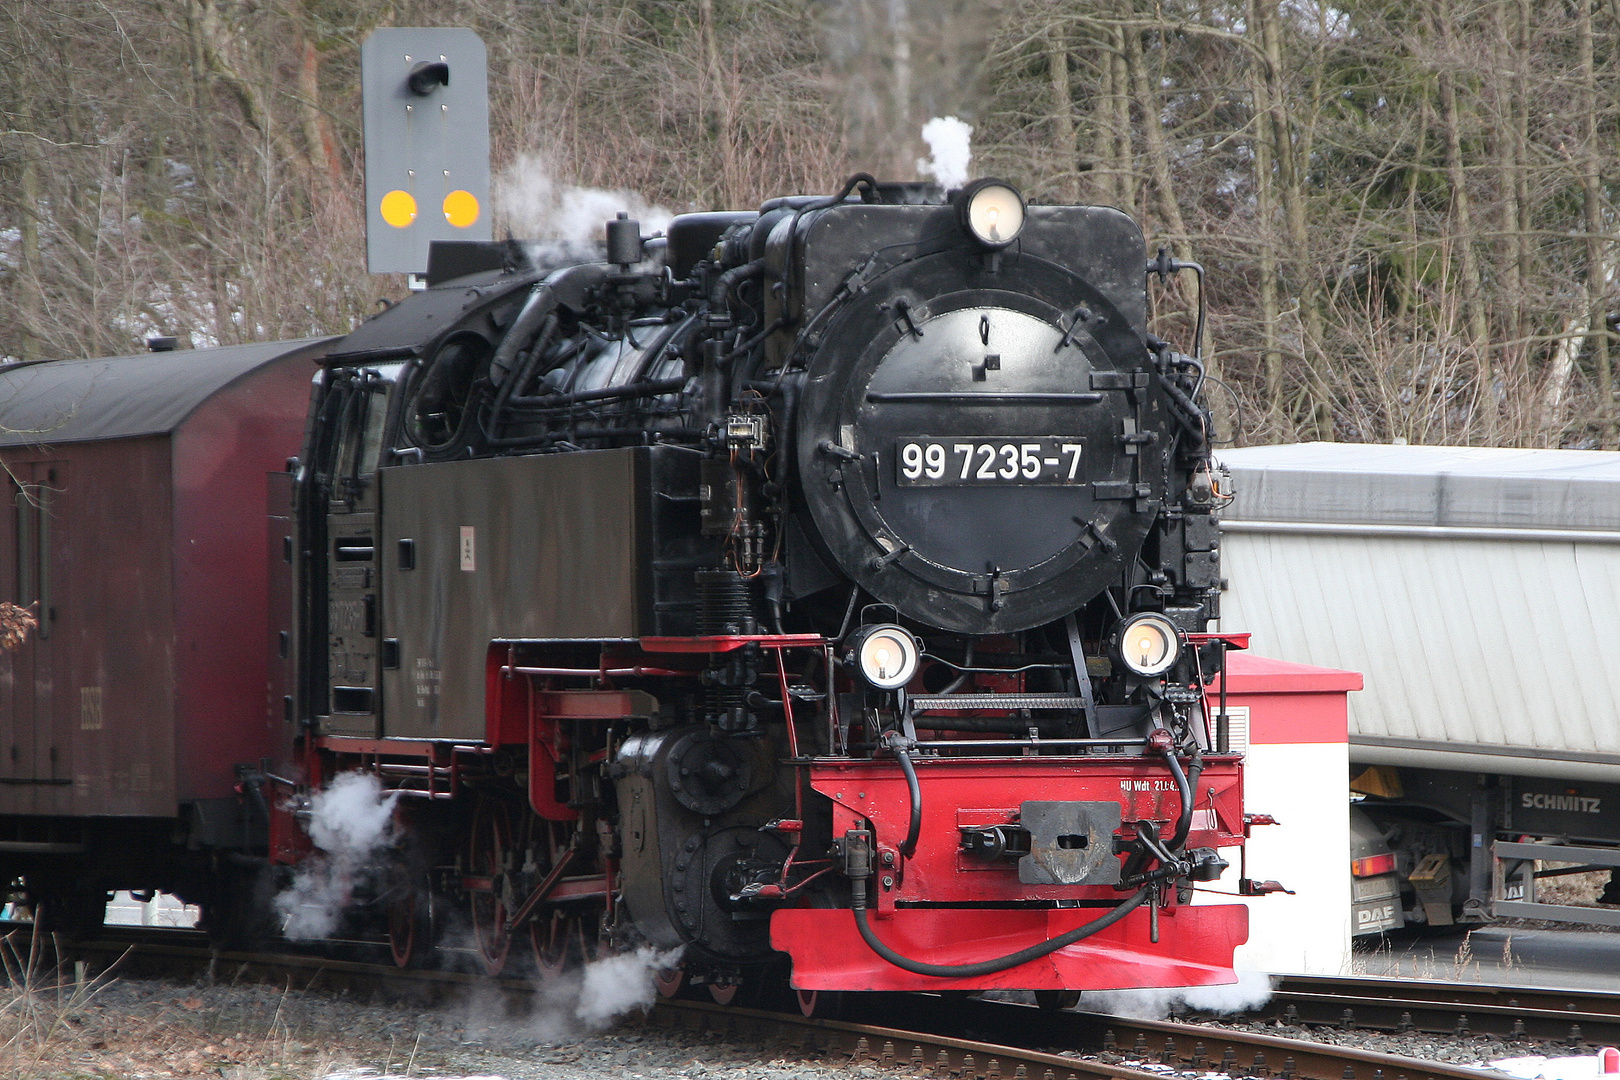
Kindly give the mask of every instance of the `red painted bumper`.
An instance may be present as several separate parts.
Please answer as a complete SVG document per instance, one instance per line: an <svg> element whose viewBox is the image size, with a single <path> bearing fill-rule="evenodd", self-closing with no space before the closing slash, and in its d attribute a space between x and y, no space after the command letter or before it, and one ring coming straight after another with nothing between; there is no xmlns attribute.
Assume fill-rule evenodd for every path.
<svg viewBox="0 0 1620 1080"><path fill-rule="evenodd" d="M775 911L771 922L772 946L792 956L792 986L803 990L918 991L949 989L1104 989L1214 985L1236 982L1232 966L1233 950L1248 938L1248 909L1243 905L1180 906L1160 913L1160 942L1150 942L1149 911L1140 909L1096 935L1044 957L993 975L967 979L944 979L912 974L885 962L862 941L850 910L794 908ZM902 955L929 963L962 964L1005 955L1068 931L1100 914L1099 908L1012 910L899 908L890 919L870 919L877 936Z"/></svg>

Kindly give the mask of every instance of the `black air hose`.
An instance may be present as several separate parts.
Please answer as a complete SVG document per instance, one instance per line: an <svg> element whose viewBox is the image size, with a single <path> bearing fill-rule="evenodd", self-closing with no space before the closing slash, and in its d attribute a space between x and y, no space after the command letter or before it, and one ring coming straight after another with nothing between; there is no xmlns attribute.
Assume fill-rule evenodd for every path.
<svg viewBox="0 0 1620 1080"><path fill-rule="evenodd" d="M1175 781L1180 797L1181 809L1176 828L1167 846L1171 852L1177 852L1182 848L1190 831L1194 800L1194 790L1193 785L1177 758L1175 747L1167 747L1161 752Z"/></svg>
<svg viewBox="0 0 1620 1080"><path fill-rule="evenodd" d="M1149 899L1152 889L1144 887L1102 917L1056 937L1006 956L960 965L933 964L914 960L897 953L877 937L869 925L866 907L866 879L857 879L852 882L852 909L858 931L868 946L884 960L903 970L920 975L943 978L969 978L994 974L1048 955L1116 924Z"/></svg>
<svg viewBox="0 0 1620 1080"><path fill-rule="evenodd" d="M895 754L907 783L909 799L909 823L907 836L898 849L903 858L910 859L914 854L920 835L922 820L922 800L919 781L910 754L912 741L896 731L888 731L883 738L884 744Z"/></svg>

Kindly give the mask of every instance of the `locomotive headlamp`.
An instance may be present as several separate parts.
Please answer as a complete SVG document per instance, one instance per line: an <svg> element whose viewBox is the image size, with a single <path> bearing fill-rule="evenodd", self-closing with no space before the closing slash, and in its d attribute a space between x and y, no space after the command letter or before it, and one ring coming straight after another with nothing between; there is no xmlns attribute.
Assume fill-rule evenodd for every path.
<svg viewBox="0 0 1620 1080"><path fill-rule="evenodd" d="M1133 674L1146 677L1157 676L1168 670L1178 659L1180 651L1180 640L1175 626L1163 615L1151 612L1142 612L1129 617L1119 627L1116 647L1121 661Z"/></svg>
<svg viewBox="0 0 1620 1080"><path fill-rule="evenodd" d="M902 688L914 677L920 661L921 647L915 636L902 627L890 623L859 627L852 636L849 655L861 678L876 690L894 690Z"/></svg>
<svg viewBox="0 0 1620 1080"><path fill-rule="evenodd" d="M1025 222L1025 203L1019 192L1004 181L985 178L973 182L963 189L959 202L961 222L966 231L981 245L990 249L999 249L1008 246L1017 238Z"/></svg>

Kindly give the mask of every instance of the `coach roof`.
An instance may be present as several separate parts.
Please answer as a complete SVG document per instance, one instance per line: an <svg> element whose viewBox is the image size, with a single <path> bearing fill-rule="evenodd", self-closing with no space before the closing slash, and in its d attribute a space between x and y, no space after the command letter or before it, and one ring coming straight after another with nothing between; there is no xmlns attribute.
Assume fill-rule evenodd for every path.
<svg viewBox="0 0 1620 1080"><path fill-rule="evenodd" d="M61 444L171 432L214 394L240 378L268 364L301 353L316 360L333 338L311 338L296 340L80 360L62 360L0 366L0 447Z"/></svg>

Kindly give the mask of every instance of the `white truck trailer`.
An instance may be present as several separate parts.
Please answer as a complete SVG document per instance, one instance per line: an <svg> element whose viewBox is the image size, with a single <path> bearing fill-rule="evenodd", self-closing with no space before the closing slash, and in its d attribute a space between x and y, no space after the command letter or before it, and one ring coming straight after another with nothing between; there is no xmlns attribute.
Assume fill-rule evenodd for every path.
<svg viewBox="0 0 1620 1080"><path fill-rule="evenodd" d="M1223 628L1251 631L1255 651L1288 661L1360 671L1366 686L1349 701L1352 812L1357 932L1373 932L1406 922L1444 924L1506 916L1620 925L1620 908L1538 902L1535 884L1557 874L1620 866L1620 452L1312 443L1235 449L1221 454L1234 496L1222 519ZM1601 901L1620 904L1620 871L1614 872Z"/></svg>

